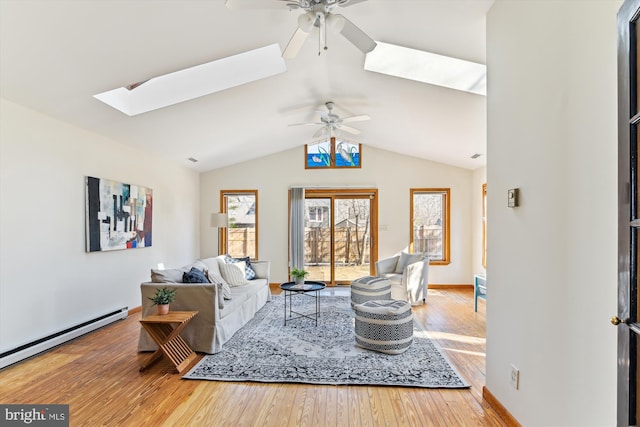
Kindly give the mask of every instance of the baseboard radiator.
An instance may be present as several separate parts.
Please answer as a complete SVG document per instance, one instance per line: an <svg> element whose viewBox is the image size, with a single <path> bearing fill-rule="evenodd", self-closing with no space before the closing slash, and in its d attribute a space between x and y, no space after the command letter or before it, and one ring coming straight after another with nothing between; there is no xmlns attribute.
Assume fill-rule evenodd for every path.
<svg viewBox="0 0 640 427"><path fill-rule="evenodd" d="M124 307L67 329L36 340L0 354L0 369L4 368L57 346L114 322L128 317L128 307Z"/></svg>

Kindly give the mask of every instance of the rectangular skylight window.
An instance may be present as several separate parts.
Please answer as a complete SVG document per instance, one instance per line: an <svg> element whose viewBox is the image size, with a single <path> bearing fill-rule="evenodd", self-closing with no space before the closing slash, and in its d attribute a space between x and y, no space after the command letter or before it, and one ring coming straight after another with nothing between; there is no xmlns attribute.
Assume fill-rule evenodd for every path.
<svg viewBox="0 0 640 427"><path fill-rule="evenodd" d="M377 45L374 50L366 54L364 69L370 71L464 91L482 95L486 95L486 65L475 63L432 53L376 41Z"/></svg>
<svg viewBox="0 0 640 427"><path fill-rule="evenodd" d="M130 116L139 114L193 99L230 88L285 72L286 66L278 43L271 45L153 78L139 84L130 85L133 89L122 87L95 95L97 99Z"/></svg>

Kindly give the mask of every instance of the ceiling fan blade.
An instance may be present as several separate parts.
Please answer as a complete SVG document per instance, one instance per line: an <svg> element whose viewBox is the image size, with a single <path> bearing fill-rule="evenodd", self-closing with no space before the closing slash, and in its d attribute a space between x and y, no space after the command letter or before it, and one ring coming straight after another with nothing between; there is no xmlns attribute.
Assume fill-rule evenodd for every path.
<svg viewBox="0 0 640 427"><path fill-rule="evenodd" d="M315 138L321 136L326 136L327 134L327 128L326 126L322 126L317 132L316 131L312 137L313 138Z"/></svg>
<svg viewBox="0 0 640 427"><path fill-rule="evenodd" d="M287 125L289 126L296 126L313 125L325 125L325 123L319 122L306 122L304 123L295 123Z"/></svg>
<svg viewBox="0 0 640 427"><path fill-rule="evenodd" d="M368 0L347 0L346 2L340 3L341 8L342 7L346 7L363 2Z"/></svg>
<svg viewBox="0 0 640 427"><path fill-rule="evenodd" d="M291 59L295 58L303 45L306 39L310 33L305 31L301 28L297 28L297 29L283 52L282 57L286 59Z"/></svg>
<svg viewBox="0 0 640 427"><path fill-rule="evenodd" d="M361 115L357 116L353 116L342 119L342 122L353 122L370 120L370 116L366 115Z"/></svg>
<svg viewBox="0 0 640 427"><path fill-rule="evenodd" d="M340 130L344 131L357 135L361 133L361 131L355 128L341 124L337 126Z"/></svg>
<svg viewBox="0 0 640 427"><path fill-rule="evenodd" d="M337 14L335 15L331 15L331 25L335 30L339 32L349 41L365 54L373 50L377 46L376 42L354 24L342 15Z"/></svg>

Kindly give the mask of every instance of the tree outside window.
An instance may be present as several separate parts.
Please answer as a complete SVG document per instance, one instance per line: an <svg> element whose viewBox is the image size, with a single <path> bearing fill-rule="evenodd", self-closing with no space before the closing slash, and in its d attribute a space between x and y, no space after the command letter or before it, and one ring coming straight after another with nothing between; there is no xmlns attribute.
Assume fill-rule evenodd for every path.
<svg viewBox="0 0 640 427"><path fill-rule="evenodd" d="M449 210L450 188L440 189L419 188L410 190L411 203L410 212L410 247L413 253L423 253L429 256L432 264L446 264L450 263L449 238Z"/></svg>
<svg viewBox="0 0 640 427"><path fill-rule="evenodd" d="M226 253L234 257L244 257L248 256L252 259L257 259L258 255L258 197L257 190L221 190L221 212L226 212L228 215L228 228L222 230L221 240L220 245L221 253Z"/></svg>

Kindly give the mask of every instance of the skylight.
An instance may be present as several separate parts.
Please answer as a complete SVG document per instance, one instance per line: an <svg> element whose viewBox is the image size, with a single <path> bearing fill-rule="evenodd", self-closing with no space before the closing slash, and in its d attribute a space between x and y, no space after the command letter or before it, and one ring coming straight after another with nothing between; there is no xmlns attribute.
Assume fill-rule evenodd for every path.
<svg viewBox="0 0 640 427"><path fill-rule="evenodd" d="M395 45L380 42L376 42L377 46L374 50L366 54L364 69L370 71L417 81L482 95L486 95L486 69L485 65Z"/></svg>
<svg viewBox="0 0 640 427"><path fill-rule="evenodd" d="M97 99L130 116L136 115L189 100L285 72L286 66L278 43L267 46L153 78L146 81L94 95Z"/></svg>

